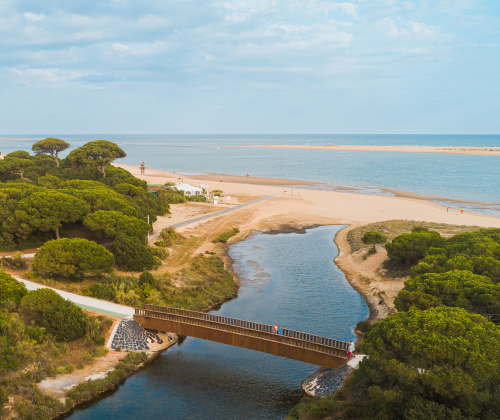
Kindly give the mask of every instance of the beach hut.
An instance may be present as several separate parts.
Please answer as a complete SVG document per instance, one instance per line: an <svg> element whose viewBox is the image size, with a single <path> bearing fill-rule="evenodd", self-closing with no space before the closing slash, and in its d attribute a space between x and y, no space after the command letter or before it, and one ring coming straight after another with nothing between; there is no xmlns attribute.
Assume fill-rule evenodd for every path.
<svg viewBox="0 0 500 420"><path fill-rule="evenodd" d="M192 196L197 195L195 196L202 195L203 193L203 189L189 184L181 183L179 184L175 184L173 187L180 191L184 191L185 196Z"/></svg>

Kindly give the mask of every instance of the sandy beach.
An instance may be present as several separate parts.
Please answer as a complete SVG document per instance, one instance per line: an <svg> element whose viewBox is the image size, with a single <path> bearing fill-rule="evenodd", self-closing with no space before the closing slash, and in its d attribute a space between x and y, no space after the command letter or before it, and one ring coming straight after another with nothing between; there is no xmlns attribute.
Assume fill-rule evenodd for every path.
<svg viewBox="0 0 500 420"><path fill-rule="evenodd" d="M204 176L183 175L183 182L195 185L209 185L211 190L218 189L223 191L222 203L215 207L211 204L189 203L171 206L172 215L158 217L154 227L156 231L171 224L227 207L226 200L229 195L231 204L245 203L256 198L277 194L278 196L244 208L224 216L220 216L201 223L194 223L180 228L179 232L193 239L189 253L193 255L207 250L221 252L220 245L212 244L211 239L217 234L237 226L240 230L240 234L230 241L240 240L253 231L285 231L291 227L300 227L322 225L348 225L337 236L336 241L340 249L340 253L336 261L348 280L365 298L370 307L372 320L382 318L395 309L392 302L404 283L404 278L397 280L385 278L379 269L381 263L386 257L385 249L381 248L377 255L364 261L360 252L352 252L346 236L350 230L366 224L390 220L411 220L465 226L500 227L500 217L485 215L469 212L460 213L459 209L451 209L447 212L446 207L435 203L406 196L402 197L388 197L303 189L292 189L285 187L273 183L268 179L267 185L255 185L244 182L238 183L238 180L247 181L247 177L225 177L223 183ZM171 182L179 176L175 173L147 169L146 174L141 175L138 167L116 164L131 172L135 176L152 184ZM177 264L175 255L170 261L173 265ZM184 257L179 257L179 267Z"/></svg>
<svg viewBox="0 0 500 420"><path fill-rule="evenodd" d="M246 146L218 146L226 148L257 148L280 149L318 150L331 151L347 151L370 152L385 152L408 153L420 153L443 154L478 155L500 156L500 148L486 147L442 147L420 146L376 146L354 145L319 145L315 146L311 145L250 145Z"/></svg>

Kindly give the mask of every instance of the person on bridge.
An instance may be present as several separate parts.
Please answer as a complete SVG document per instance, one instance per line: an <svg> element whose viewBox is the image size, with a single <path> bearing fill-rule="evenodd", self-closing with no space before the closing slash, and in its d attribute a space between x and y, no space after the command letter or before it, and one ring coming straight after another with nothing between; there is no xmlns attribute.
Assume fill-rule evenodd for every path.
<svg viewBox="0 0 500 420"><path fill-rule="evenodd" d="M348 358L351 359L352 357L352 353L354 352L355 348L353 343L352 340L351 340L348 347Z"/></svg>
<svg viewBox="0 0 500 420"><path fill-rule="evenodd" d="M278 332L278 327L275 323L273 327L273 332L276 333Z"/></svg>
<svg viewBox="0 0 500 420"><path fill-rule="evenodd" d="M283 335L283 332L281 327L278 327L278 333L279 335Z"/></svg>

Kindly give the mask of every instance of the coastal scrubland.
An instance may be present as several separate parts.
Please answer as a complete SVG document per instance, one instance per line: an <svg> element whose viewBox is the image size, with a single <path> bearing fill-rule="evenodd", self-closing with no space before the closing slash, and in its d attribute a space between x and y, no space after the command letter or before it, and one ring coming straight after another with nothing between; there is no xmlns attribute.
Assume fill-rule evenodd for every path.
<svg viewBox="0 0 500 420"><path fill-rule="evenodd" d="M150 189L147 183L125 170L111 165L114 160L126 156L124 151L114 143L103 140L94 141L74 150L64 160L58 154L71 145L59 139L48 138L33 145L34 156L23 150L7 154L0 162L0 250L3 254L0 264L5 271L0 272L0 327L1 331L0 368L0 403L8 412L21 418L50 418L112 387L146 361L145 354L130 354L102 379L79 385L63 398L54 399L35 385L46 378L84 368L107 353L103 343L113 321L100 316L89 316L78 307L47 288L28 293L23 284L14 279L9 273L58 289L141 308L147 303L205 310L235 295L238 287L232 274L225 269L223 260L213 252L207 254L190 252L194 239L185 237L171 228L161 230L161 240L149 245L147 238L158 218L167 219L171 213L170 206L183 205L189 201L182 191L171 188ZM23 253L37 253L33 259L23 257Z"/></svg>

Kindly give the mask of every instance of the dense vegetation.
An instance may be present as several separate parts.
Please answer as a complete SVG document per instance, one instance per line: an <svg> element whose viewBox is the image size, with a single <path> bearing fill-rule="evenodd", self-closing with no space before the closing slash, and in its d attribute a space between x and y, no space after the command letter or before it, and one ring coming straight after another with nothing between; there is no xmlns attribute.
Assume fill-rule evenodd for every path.
<svg viewBox="0 0 500 420"><path fill-rule="evenodd" d="M500 229L481 229L456 235L446 239L438 233L419 227L412 232L399 235L386 245L391 264L409 267L410 277L396 299L395 304L399 312L366 329L364 340L358 350L369 355L353 373L344 389L322 403L317 399L307 399L290 413L290 418L343 418L389 420L405 419L412 420L442 419L457 420L486 420L500 418L500 330L497 325L500 321Z"/></svg>
<svg viewBox="0 0 500 420"><path fill-rule="evenodd" d="M49 289L43 289L27 292L23 284L4 272L0 272L0 283L3 293L0 299L0 409L7 401L7 395L14 395L14 408L22 419L36 419L51 418L63 411L67 405L40 393L35 383L60 373L68 373L93 363L93 357L101 356L107 352L102 346L105 334L113 322L104 318L89 317L79 308L71 302L65 300L57 293Z"/></svg>

